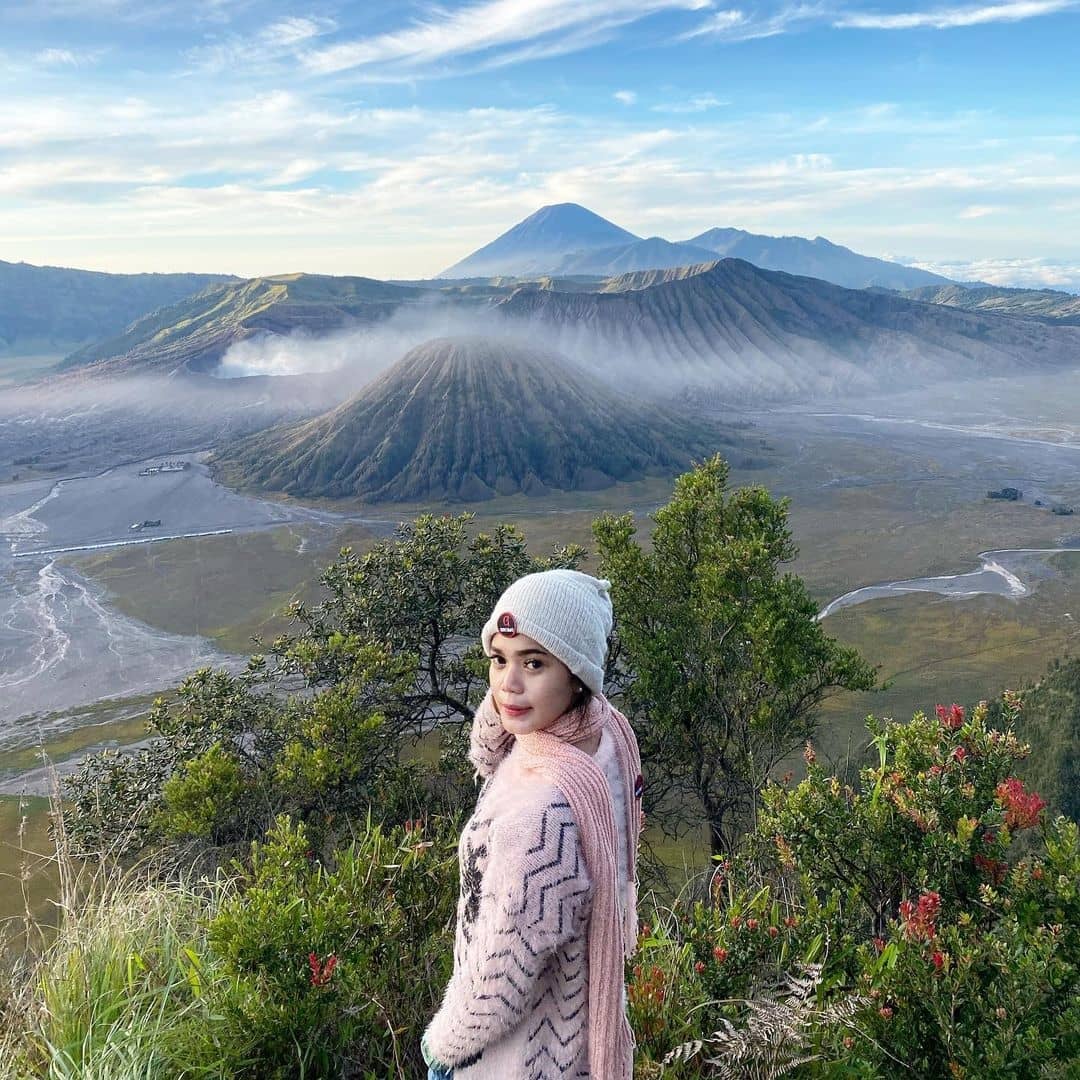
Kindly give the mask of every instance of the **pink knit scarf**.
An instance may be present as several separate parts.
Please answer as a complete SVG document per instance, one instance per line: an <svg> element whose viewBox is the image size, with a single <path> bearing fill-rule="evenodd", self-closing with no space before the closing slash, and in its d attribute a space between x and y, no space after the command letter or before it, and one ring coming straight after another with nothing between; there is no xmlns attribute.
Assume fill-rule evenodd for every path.
<svg viewBox="0 0 1080 1080"><path fill-rule="evenodd" d="M589 1046L590 1074L593 1080L632 1080L634 1038L623 1006L624 960L635 950L637 935L636 890L636 859L640 833L639 794L640 760L636 738L626 718L601 695L593 695L586 710L571 710L545 730L516 737L504 731L490 691L478 708L472 726L469 756L479 775L489 777L517 741L528 767L536 769L566 797L578 827L583 853L594 889L588 932L589 978ZM611 738L626 791L627 882L625 919L619 920L617 838L611 792L604 773L591 756L566 740L583 740L605 730Z"/></svg>

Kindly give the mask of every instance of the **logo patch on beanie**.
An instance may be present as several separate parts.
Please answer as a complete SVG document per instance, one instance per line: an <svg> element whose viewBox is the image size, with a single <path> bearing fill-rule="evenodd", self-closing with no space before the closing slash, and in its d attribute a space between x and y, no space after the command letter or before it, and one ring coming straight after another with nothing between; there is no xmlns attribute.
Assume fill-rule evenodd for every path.
<svg viewBox="0 0 1080 1080"><path fill-rule="evenodd" d="M640 772L636 778L634 785L634 798L639 800L642 796L644 783L643 776Z"/></svg>
<svg viewBox="0 0 1080 1080"><path fill-rule="evenodd" d="M509 637L515 636L518 632L516 620L512 613L508 612L504 612L498 616L497 623L497 629L499 633Z"/></svg>

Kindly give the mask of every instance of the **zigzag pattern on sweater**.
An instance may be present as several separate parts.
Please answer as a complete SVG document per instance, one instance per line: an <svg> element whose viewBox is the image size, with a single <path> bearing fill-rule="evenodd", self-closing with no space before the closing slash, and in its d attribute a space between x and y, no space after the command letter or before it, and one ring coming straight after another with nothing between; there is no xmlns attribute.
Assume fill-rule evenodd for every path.
<svg viewBox="0 0 1080 1080"><path fill-rule="evenodd" d="M440 1059L453 1066L506 1037L520 1043L514 1080L554 1080L588 1076L588 974L586 930L592 892L570 806L555 788L538 787L545 801L501 813L483 797L462 837L459 852L462 887L459 900L454 972L441 1008L427 1031L428 1043ZM463 1073L486 1076L483 1060Z"/></svg>

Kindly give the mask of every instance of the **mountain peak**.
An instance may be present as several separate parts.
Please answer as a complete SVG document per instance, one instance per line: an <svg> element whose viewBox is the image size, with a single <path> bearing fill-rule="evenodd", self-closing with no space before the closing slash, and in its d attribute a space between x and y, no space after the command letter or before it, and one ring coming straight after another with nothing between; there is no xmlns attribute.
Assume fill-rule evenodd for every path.
<svg viewBox="0 0 1080 1080"><path fill-rule="evenodd" d="M503 274L524 275L549 272L558 260L551 257L567 253L614 246L636 241L638 237L579 204L563 203L544 206L489 243L439 275L444 278L487 277Z"/></svg>

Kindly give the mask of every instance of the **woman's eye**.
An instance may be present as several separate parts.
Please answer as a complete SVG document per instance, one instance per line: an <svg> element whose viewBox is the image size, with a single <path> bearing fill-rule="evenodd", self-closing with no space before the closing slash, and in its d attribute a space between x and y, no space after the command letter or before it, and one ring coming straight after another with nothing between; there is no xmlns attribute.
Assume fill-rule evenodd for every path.
<svg viewBox="0 0 1080 1080"><path fill-rule="evenodd" d="M526 660L526 666L532 670L538 670L542 669L543 665L542 661L535 659Z"/></svg>

